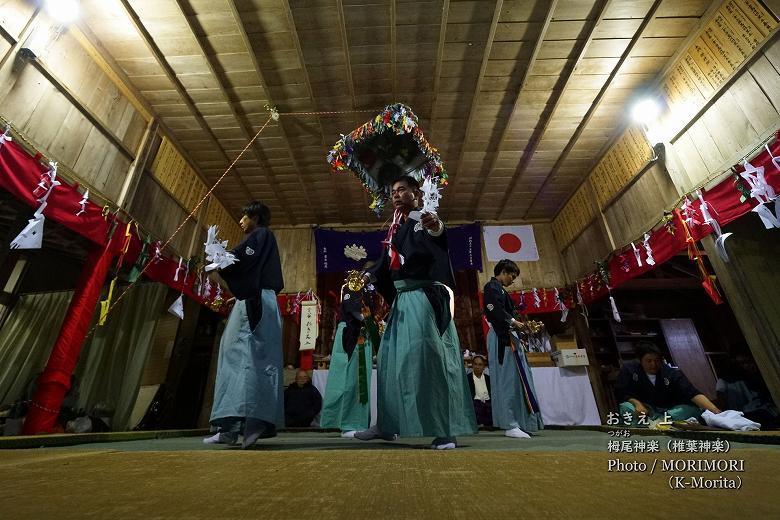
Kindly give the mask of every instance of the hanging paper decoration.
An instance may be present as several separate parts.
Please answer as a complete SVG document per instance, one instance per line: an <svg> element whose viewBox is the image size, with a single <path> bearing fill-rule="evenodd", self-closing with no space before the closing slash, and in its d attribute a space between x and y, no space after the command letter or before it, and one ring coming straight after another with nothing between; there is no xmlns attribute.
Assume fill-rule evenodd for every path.
<svg viewBox="0 0 780 520"><path fill-rule="evenodd" d="M76 214L76 216L80 216L86 212L86 206L89 200L89 190L87 189L83 195L82 199L79 203L80 209Z"/></svg>
<svg viewBox="0 0 780 520"><path fill-rule="evenodd" d="M609 298L610 304L612 312L613 318L616 322L621 322L621 317L618 310L614 299L610 293Z"/></svg>
<svg viewBox="0 0 780 520"><path fill-rule="evenodd" d="M173 279L175 282L178 281L179 273L181 272L182 268L182 257L179 257L178 264L177 268L175 270Z"/></svg>
<svg viewBox="0 0 780 520"><path fill-rule="evenodd" d="M759 203L752 211L758 214L766 229L780 228L780 205L775 204L775 211L774 215L767 205L778 198L774 188L767 183L766 180L763 166L755 167L746 161L743 163L744 171L740 173L740 176L747 181L750 187L750 195ZM775 159L773 156L773 164Z"/></svg>
<svg viewBox="0 0 780 520"><path fill-rule="evenodd" d="M313 350L316 344L316 340L319 332L318 327L319 307L317 301L313 300L301 301L301 316L300 321L301 325L300 336L300 346L299 350Z"/></svg>
<svg viewBox="0 0 780 520"><path fill-rule="evenodd" d="M218 228L214 224L208 228L207 237L205 244L205 253L207 262L211 262L205 268L206 272L216 269L222 269L239 261L234 255L226 250L229 241L219 241L217 237Z"/></svg>
<svg viewBox="0 0 780 520"><path fill-rule="evenodd" d="M48 203L44 202L34 214L32 219L29 220L26 226L14 239L10 245L10 249L40 249L42 246L42 241L45 218L42 213Z"/></svg>
<svg viewBox="0 0 780 520"><path fill-rule="evenodd" d="M662 223L666 230L671 236L675 236L676 232L676 227L674 223L675 218L673 213L669 212L664 212L664 215L662 219Z"/></svg>
<svg viewBox="0 0 780 520"><path fill-rule="evenodd" d="M715 284L715 276L709 274L703 262L702 256L697 246L690 229L678 210L678 216L684 231L688 250L688 255L691 260L695 261L702 277L702 286L713 301L717 305L722 303L722 299Z"/></svg>
<svg viewBox="0 0 780 520"><path fill-rule="evenodd" d="M650 242L651 235L649 233L645 233L643 239L643 245L645 250L646 256L646 263L651 266L655 265L655 261L653 257L653 254Z"/></svg>
<svg viewBox="0 0 780 520"><path fill-rule="evenodd" d="M202 292L202 296L205 300L209 300L211 295L211 282L207 275L205 278L204 287Z"/></svg>
<svg viewBox="0 0 780 520"><path fill-rule="evenodd" d="M554 296L556 304L557 309L561 311L561 322L565 322L567 319L569 310L565 303L563 296L560 293L557 287L554 290Z"/></svg>
<svg viewBox="0 0 780 520"><path fill-rule="evenodd" d="M709 212L709 204L704 199L703 193L699 189L696 194L700 201L700 210L704 223L710 225L716 237L716 248L720 257L726 262L729 262L729 258L725 246L725 241L733 233L727 233L723 234L719 224L717 222L711 215Z"/></svg>
<svg viewBox="0 0 780 520"><path fill-rule="evenodd" d="M57 162L49 162L50 169L41 175L41 178L39 183L33 191L33 195L36 197L38 202L43 203L47 201L54 188L61 185L61 182L57 180Z"/></svg>
<svg viewBox="0 0 780 520"><path fill-rule="evenodd" d="M623 271L627 273L630 271L630 267L629 262L625 254L621 254L619 258L620 258L620 266Z"/></svg>
<svg viewBox="0 0 780 520"><path fill-rule="evenodd" d="M101 326L105 324L111 305L114 289L119 277L119 273L123 264L125 256L129 249L132 239L132 228L135 222L131 220L126 226L124 241L116 266L116 274L109 287L109 291L106 299L100 301L100 314L98 324Z"/></svg>
<svg viewBox="0 0 780 520"><path fill-rule="evenodd" d="M0 134L0 149L7 142L9 142L13 140L10 135L10 127L6 126L4 133Z"/></svg>
<svg viewBox="0 0 780 520"><path fill-rule="evenodd" d="M140 251L135 263L131 269L127 279L130 283L134 283L139 277L149 257L149 246L151 241L151 237L147 235L147 238L143 240Z"/></svg>
<svg viewBox="0 0 780 520"><path fill-rule="evenodd" d="M154 254L152 260L155 264L156 263L160 262L163 258L162 253L161 247L162 249L162 244L159 240L154 243Z"/></svg>
<svg viewBox="0 0 780 520"><path fill-rule="evenodd" d="M334 172L351 170L362 183L366 191L372 195L371 207L379 216L390 197L390 192L393 182L402 176L413 176L422 186L426 178L440 187L447 186L447 176L438 151L427 142L418 124L418 118L408 106L401 104L393 104L385 107L382 112L347 135L342 135L328 154L327 160ZM428 190L431 199L441 197L438 193Z"/></svg>
<svg viewBox="0 0 780 520"><path fill-rule="evenodd" d="M632 241L631 246L633 250L634 256L637 263L637 267L642 267L641 254L639 250L633 242Z"/></svg>
<svg viewBox="0 0 780 520"><path fill-rule="evenodd" d="M180 294L178 298L174 301L170 307L169 306L168 312L176 316L183 321L184 314L183 294Z"/></svg>
<svg viewBox="0 0 780 520"><path fill-rule="evenodd" d="M534 287L532 291L533 303L534 308L539 308L541 304L541 299L538 292L537 288Z"/></svg>

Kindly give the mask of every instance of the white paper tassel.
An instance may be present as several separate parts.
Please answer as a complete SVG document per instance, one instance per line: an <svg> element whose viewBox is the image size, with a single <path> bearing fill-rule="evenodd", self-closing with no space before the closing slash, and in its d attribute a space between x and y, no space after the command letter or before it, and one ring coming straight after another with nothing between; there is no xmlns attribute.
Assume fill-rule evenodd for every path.
<svg viewBox="0 0 780 520"><path fill-rule="evenodd" d="M725 241L733 233L723 233L718 223L709 213L709 204L704 200L703 193L698 189L697 195L701 203L700 209L705 224L709 224L716 236L716 249L719 255L725 262L729 262L729 258L725 246Z"/></svg>
<svg viewBox="0 0 780 520"><path fill-rule="evenodd" d="M33 218L29 220L27 225L16 237L10 244L10 249L40 249L42 246L42 242L45 218L42 214L37 213Z"/></svg>
<svg viewBox="0 0 780 520"><path fill-rule="evenodd" d="M38 202L42 203L46 202L48 198L54 189L56 187L61 185L60 181L56 180L57 174L57 162L49 162L50 169L46 173L42 175L39 183L33 192L33 196L37 191L44 191L46 192L37 199Z"/></svg>
<svg viewBox="0 0 780 520"><path fill-rule="evenodd" d="M79 203L80 207L80 209L76 214L76 216L79 216L86 212L86 204L88 203L89 199L89 190L87 189L83 195L82 199Z"/></svg>
<svg viewBox="0 0 780 520"><path fill-rule="evenodd" d="M751 196L758 202L758 206L752 210L759 215L766 229L780 228L780 204L775 203L775 214L773 215L767 204L778 199L777 194L772 186L767 183L765 178L764 167L755 167L746 161L743 163L745 170L739 175L747 181L751 189ZM772 157L773 164L778 168L778 164L775 161L780 159Z"/></svg>
<svg viewBox="0 0 780 520"><path fill-rule="evenodd" d="M0 149L6 143L4 142L9 142L13 140L10 135L10 127L8 126L7 125L3 134L0 134Z"/></svg>
<svg viewBox="0 0 780 520"><path fill-rule="evenodd" d="M173 281L178 281L179 273L181 271L182 267L182 258L180 257L178 262L178 266L175 271Z"/></svg>
<svg viewBox="0 0 780 520"><path fill-rule="evenodd" d="M428 176L425 179L421 188L423 205L422 210L423 213L427 213L436 214L439 204L441 198L440 189L438 186L439 177Z"/></svg>
<svg viewBox="0 0 780 520"><path fill-rule="evenodd" d="M173 303L169 308L168 312L176 316L183 321L184 316L183 295L180 295Z"/></svg>
<svg viewBox="0 0 780 520"><path fill-rule="evenodd" d="M638 267L642 267L641 255L640 251L633 242L631 244L633 251L637 264Z"/></svg>
<svg viewBox="0 0 780 520"><path fill-rule="evenodd" d="M774 157L767 143L765 146L766 149L771 158L773 164L778 172L780 172L780 157ZM8 131L8 129L6 129L6 134Z"/></svg>
<svg viewBox="0 0 780 520"><path fill-rule="evenodd" d="M206 260L211 263L205 266L206 272L216 269L222 269L237 262L237 258L231 253L226 251L228 241L219 241L217 237L218 230L217 226L209 226L207 234L207 239L205 243L205 248Z"/></svg>
<svg viewBox="0 0 780 520"><path fill-rule="evenodd" d="M617 308L616 305L614 298L610 295L609 298L611 306L612 311L613 319L618 322L621 322L621 318Z"/></svg>
<svg viewBox="0 0 780 520"><path fill-rule="evenodd" d="M652 249L649 242L651 237L649 233L645 233L643 240L643 243L647 258L646 259L646 263L651 266L655 265L655 261L652 255L653 255Z"/></svg>
<svg viewBox="0 0 780 520"><path fill-rule="evenodd" d="M537 288L533 288L533 304L535 308L539 308L541 304L541 299L538 293Z"/></svg>

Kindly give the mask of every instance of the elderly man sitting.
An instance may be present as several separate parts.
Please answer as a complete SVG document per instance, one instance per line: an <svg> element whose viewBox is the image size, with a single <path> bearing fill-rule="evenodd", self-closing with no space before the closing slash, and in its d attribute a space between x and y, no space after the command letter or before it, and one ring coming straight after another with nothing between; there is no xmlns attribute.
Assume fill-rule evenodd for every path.
<svg viewBox="0 0 780 520"><path fill-rule="evenodd" d="M288 427L307 427L311 426L314 419L320 412L322 405L322 397L319 392L311 383L308 373L304 370L298 370L295 381L289 385L284 394L285 408L285 425Z"/></svg>
<svg viewBox="0 0 780 520"><path fill-rule="evenodd" d="M649 420L664 419L665 415L672 421L683 421L693 417L698 419L704 409L716 414L721 412L709 399L693 386L682 372L663 363L661 353L657 346L648 342L640 342L637 346L637 356L639 361L625 363L618 376L615 388L616 397L620 403L619 410L621 417L630 414L632 425L639 426L638 421L643 414Z"/></svg>

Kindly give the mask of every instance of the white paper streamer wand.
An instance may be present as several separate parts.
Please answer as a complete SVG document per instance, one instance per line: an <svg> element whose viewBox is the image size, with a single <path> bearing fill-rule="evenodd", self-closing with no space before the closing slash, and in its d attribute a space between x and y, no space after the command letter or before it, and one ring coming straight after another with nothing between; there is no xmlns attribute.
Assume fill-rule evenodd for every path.
<svg viewBox="0 0 780 520"><path fill-rule="evenodd" d="M717 252L724 262L729 262L729 258L725 246L725 241L733 233L723 233L718 223L709 213L709 204L704 200L703 193L699 190L697 194L701 204L700 209L704 223L710 225L717 238L715 240Z"/></svg>

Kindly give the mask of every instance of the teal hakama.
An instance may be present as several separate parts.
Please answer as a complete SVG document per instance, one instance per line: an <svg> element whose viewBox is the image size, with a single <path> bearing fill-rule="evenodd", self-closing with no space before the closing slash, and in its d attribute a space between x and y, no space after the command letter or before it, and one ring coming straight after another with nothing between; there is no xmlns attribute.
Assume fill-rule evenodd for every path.
<svg viewBox="0 0 780 520"><path fill-rule="evenodd" d="M499 357L499 342L495 331L491 327L488 334L488 358L490 362L491 394L490 398L494 426L507 430L519 428L530 434L544 428L541 413L531 413L525 397L517 365L513 358L514 354L508 345L504 347L503 357ZM530 367L529 367L524 353L520 353L520 359L523 371L534 395L536 394Z"/></svg>
<svg viewBox="0 0 780 520"><path fill-rule="evenodd" d="M274 235L266 226L260 226L248 234L245 240L232 250L238 261L219 272L227 283L236 300L221 338L213 403L210 421L213 428L222 433L239 434L243 425L244 442L255 434L275 435L275 427L284 425L281 318L276 297L284 286L278 249Z"/></svg>
<svg viewBox="0 0 780 520"><path fill-rule="evenodd" d="M352 355L348 356L343 346L343 338L347 323L343 321L338 324L331 354L331 359L320 422L322 428L336 428L342 431L352 431L368 429L370 422L370 395L373 353L370 341L366 338L363 344L357 344ZM366 379L364 388L367 393L363 403L360 398L360 382L359 377L361 358Z"/></svg>
<svg viewBox="0 0 780 520"><path fill-rule="evenodd" d="M433 286L434 282L405 280L396 280L395 285L397 293L391 312L391 316L380 345L378 360L378 427L381 432L398 434L403 437L433 436L439 438L449 438L461 435L471 435L477 432L476 420L465 372L455 324L450 315L443 334L439 333L436 314L423 288Z"/></svg>
<svg viewBox="0 0 780 520"><path fill-rule="evenodd" d="M246 301L237 299L221 338L213 406L209 423L223 431L239 433L242 420L258 419L280 427L284 425L283 386L281 335L281 319L275 293L272 289L263 289L261 293L262 316L258 325L252 330L247 316Z"/></svg>

